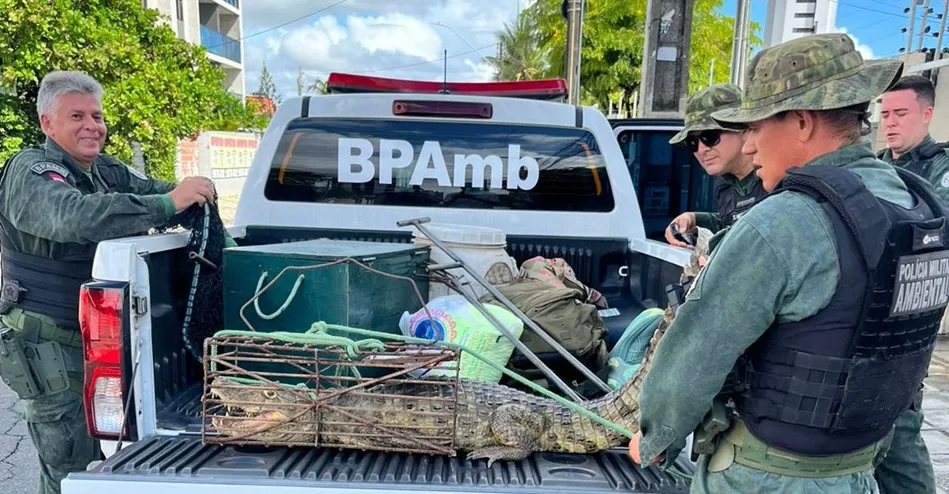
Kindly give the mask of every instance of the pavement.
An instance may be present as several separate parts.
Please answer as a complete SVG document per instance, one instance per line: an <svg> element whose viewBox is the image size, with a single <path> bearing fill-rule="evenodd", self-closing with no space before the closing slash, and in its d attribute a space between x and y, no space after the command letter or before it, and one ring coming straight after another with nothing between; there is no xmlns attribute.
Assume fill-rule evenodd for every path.
<svg viewBox="0 0 949 494"><path fill-rule="evenodd" d="M930 454L936 476L938 494L949 494L949 337L941 336L931 362L929 375L925 382L925 392L923 401L924 419L922 434Z"/></svg>

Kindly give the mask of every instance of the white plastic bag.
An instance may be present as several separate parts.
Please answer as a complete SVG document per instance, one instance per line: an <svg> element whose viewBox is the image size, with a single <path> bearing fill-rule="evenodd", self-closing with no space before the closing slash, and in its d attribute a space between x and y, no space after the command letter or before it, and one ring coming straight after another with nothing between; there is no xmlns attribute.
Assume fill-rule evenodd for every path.
<svg viewBox="0 0 949 494"><path fill-rule="evenodd" d="M399 323L401 332L407 336L431 340L436 339L447 342L460 344L477 352L502 367L506 365L514 349L514 344L498 330L494 326L481 312L460 295L448 295L433 299L426 305L434 322L434 328L425 311L421 309L413 314L404 311ZM466 352L462 352L461 357L459 374L461 378L496 383L500 381L502 373ZM503 323L508 331L519 339L523 331L523 322L516 316L507 310L490 304L485 304L486 309ZM450 375L449 371L430 371L427 375Z"/></svg>

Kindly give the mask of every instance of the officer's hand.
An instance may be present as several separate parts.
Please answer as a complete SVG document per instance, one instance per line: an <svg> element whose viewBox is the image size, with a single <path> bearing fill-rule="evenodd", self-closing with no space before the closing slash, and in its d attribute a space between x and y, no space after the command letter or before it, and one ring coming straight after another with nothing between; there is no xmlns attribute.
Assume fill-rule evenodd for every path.
<svg viewBox="0 0 949 494"><path fill-rule="evenodd" d="M205 202L209 201L213 203L214 193L214 189L212 181L204 177L187 177L176 188L169 193L177 211L181 211L189 207L193 204L204 205Z"/></svg>
<svg viewBox="0 0 949 494"><path fill-rule="evenodd" d="M642 432L637 432L629 442L629 457L637 464L641 464L640 442L642 438ZM664 454L655 458L651 463L651 465L655 465L659 463L663 460Z"/></svg>
<svg viewBox="0 0 949 494"><path fill-rule="evenodd" d="M680 214L671 222L676 224L679 232L687 232L696 226L696 221L695 214L690 212ZM668 243L677 247L692 248L689 244L675 238L672 231L671 224L665 229L665 237Z"/></svg>
<svg viewBox="0 0 949 494"><path fill-rule="evenodd" d="M637 432L631 439L629 443L629 455L633 462L637 464L641 464L640 443L642 437L641 432Z"/></svg>

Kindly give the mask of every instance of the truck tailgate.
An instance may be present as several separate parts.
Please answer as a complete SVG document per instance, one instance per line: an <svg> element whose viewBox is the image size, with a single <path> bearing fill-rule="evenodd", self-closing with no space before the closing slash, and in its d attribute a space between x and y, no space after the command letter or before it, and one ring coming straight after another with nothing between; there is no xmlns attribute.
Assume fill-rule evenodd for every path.
<svg viewBox="0 0 949 494"><path fill-rule="evenodd" d="M489 470L484 460L470 461L464 459L436 456L326 449L239 447L203 445L199 437L153 437L131 444L90 471L70 474L62 484L63 494L144 494L161 493L240 494L261 492L261 487L280 494L312 492L316 487L325 493L336 492L349 494L362 491L423 491L427 494L469 492L577 493L614 491L644 493L661 493L688 492L688 486L681 480L653 468L641 469L631 463L624 451L611 451L594 455L536 454L525 460L513 462L498 461ZM691 474L693 467L680 456L680 469Z"/></svg>

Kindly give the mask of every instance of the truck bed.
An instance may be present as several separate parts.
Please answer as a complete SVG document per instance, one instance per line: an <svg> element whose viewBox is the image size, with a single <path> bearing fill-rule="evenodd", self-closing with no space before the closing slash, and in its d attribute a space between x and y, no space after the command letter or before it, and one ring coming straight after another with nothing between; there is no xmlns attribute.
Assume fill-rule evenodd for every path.
<svg viewBox="0 0 949 494"><path fill-rule="evenodd" d="M203 494L257 492L264 486L270 492L289 493L318 488L323 492L342 492L388 490L438 492L496 492L499 488L509 492L538 493L573 493L606 492L667 493L688 492L688 486L681 480L654 468L640 469L630 461L624 449L591 455L539 453L520 461L499 461L488 469L484 460L471 461L457 457L331 449L204 446L197 436L164 437L156 436L131 444L91 471L71 474L66 482L70 483L70 492L99 494L135 492L139 494L170 491L178 483L186 483L189 491ZM680 457L679 468L691 475L692 467Z"/></svg>
<svg viewBox="0 0 949 494"><path fill-rule="evenodd" d="M318 488L328 491L348 492L387 489L443 492L512 490L519 492L596 492L613 491L655 493L688 492L688 486L681 480L654 467L641 469L630 461L624 448L594 455L537 454L518 462L498 462L489 470L483 460L472 462L460 458L329 449L234 447L201 444L201 365L187 354L179 338L185 291L190 281L170 267L184 261L182 249L145 255L149 267L154 329L153 349L157 429L160 434L130 443L93 470L69 475L70 493L105 494L111 492L168 492L178 484L200 494L257 492L264 486L279 493ZM646 306L655 306L660 293L655 286L676 275L675 270L624 259L628 254L626 242L618 239L513 238L509 238L508 251L520 262L536 255L565 258L574 268L580 281L599 288L622 315L605 319L612 332L611 345L633 317ZM409 232L363 232L302 229L249 228L241 244L259 244L323 238L401 242L411 241ZM618 266L628 263L631 267L628 281L614 274ZM693 468L684 455L679 458L680 470L691 473Z"/></svg>

